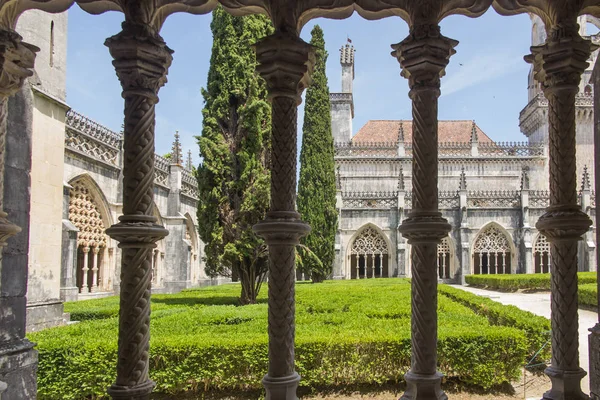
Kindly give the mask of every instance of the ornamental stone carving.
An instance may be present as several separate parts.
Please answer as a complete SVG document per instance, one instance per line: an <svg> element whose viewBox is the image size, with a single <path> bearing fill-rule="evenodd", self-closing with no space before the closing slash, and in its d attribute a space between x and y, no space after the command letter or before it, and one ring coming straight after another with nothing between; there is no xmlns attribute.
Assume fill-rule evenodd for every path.
<svg viewBox="0 0 600 400"><path fill-rule="evenodd" d="M79 230L77 237L78 246L93 248L107 247L107 237L103 220L96 201L92 193L83 182L77 181L69 192L69 219Z"/></svg>

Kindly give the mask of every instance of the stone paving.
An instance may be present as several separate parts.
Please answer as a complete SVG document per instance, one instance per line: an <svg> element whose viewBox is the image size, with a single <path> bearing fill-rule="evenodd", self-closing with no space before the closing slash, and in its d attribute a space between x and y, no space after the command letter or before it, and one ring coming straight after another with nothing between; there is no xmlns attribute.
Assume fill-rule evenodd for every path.
<svg viewBox="0 0 600 400"><path fill-rule="evenodd" d="M490 298L493 300L506 305L513 305L519 308L550 319L551 310L550 299L550 292L523 293L521 292L512 293L500 292L465 286L455 285L451 285L457 288L482 296ZM579 315L579 350L580 366L587 371L589 370L588 347L588 329L594 326L598 321L598 313L580 309L578 313ZM582 381L582 387L585 392L589 393L589 380L587 375Z"/></svg>

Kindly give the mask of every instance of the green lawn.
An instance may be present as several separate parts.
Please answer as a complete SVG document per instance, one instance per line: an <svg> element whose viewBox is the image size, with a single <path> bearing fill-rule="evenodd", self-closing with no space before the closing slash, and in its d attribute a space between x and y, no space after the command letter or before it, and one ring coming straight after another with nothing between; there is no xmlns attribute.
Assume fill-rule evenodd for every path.
<svg viewBox="0 0 600 400"><path fill-rule="evenodd" d="M296 287L296 368L303 378L301 385L315 387L380 383L400 381L410 366L410 281L401 279L379 279L356 281L328 281L321 284L299 283ZM173 394L189 391L258 389L267 367L267 320L266 285L257 305L236 307L240 287L236 284L187 291L174 295L156 295L152 297L151 377L157 382L156 392ZM439 365L442 372L455 381L487 388L515 378L520 374L520 368L537 344L546 340L549 324L547 320L513 308L498 305L492 316L489 306L482 307L479 297L469 294L458 296L442 286L439 297ZM31 340L37 342L40 355L38 382L40 399L78 399L100 396L113 381L116 358L118 299L114 297L66 304L65 310L82 322L29 335Z"/></svg>

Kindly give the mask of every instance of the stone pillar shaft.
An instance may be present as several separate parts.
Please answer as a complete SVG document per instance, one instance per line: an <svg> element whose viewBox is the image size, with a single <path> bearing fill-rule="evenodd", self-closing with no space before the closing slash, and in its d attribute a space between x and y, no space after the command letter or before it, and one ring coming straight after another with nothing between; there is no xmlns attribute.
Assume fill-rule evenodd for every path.
<svg viewBox="0 0 600 400"><path fill-rule="evenodd" d="M256 48L258 65L257 70L265 80L272 105L271 201L271 205L266 220L254 226L254 231L265 239L269 247L269 297L268 301L269 365L268 373L263 380L267 400L289 400L296 399L296 391L300 377L294 370L295 302L295 248L302 236L309 232L309 226L300 220L300 216L295 210L297 134L297 107L300 102L302 90L307 86L310 72L314 63L313 48L294 35L278 32L258 42Z"/></svg>
<svg viewBox="0 0 600 400"><path fill-rule="evenodd" d="M412 101L413 125L413 208L407 219L401 225L399 230L413 247L411 258L412 267L411 318L411 342L412 346L411 369L406 375L407 389L402 400L442 400L448 398L441 389L441 375L437 369L437 246L450 230L450 226L438 210L438 100L440 93L440 79L457 42L442 36L438 25L426 24L411 27L410 35L402 42L392 46L394 55L400 63L403 76L409 79L410 95Z"/></svg>
<svg viewBox="0 0 600 400"><path fill-rule="evenodd" d="M577 256L578 242L591 224L589 217L577 205L577 191L575 139L576 135L575 98L578 92L581 75L588 65L587 60L593 49L591 42L580 38L576 18L571 21L563 21L550 29L547 42L541 46L532 47L532 54L525 59L534 65L535 78L541 82L549 104L549 149L550 205L535 225L550 243L551 261L551 289L552 363L545 371L552 381L552 389L544 394L544 399L589 399L581 390L580 382L586 373L579 365L577 269Z"/></svg>
<svg viewBox="0 0 600 400"><path fill-rule="evenodd" d="M107 230L107 234L119 242L119 246L122 250L118 356L116 382L107 390L113 399L128 399L145 400L149 398L155 383L149 379L150 298L152 273L152 252L157 242L169 233L161 226L156 224L157 220L153 215L154 148L155 105L158 101L158 90L165 84L167 72L172 60L172 53L160 36L147 25L125 21L122 32L108 39L106 43L114 60L113 64L122 85L125 102L124 118L123 213L118 223Z"/></svg>

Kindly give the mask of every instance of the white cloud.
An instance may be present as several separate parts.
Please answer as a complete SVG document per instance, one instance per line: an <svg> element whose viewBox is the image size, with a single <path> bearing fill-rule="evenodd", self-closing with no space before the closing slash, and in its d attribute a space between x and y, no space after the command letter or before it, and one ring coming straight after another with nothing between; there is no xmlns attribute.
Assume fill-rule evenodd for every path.
<svg viewBox="0 0 600 400"><path fill-rule="evenodd" d="M442 78L442 95L449 95L479 84L496 79L525 67L526 64L521 56L516 56L508 52L501 52L497 52L477 55L461 63L453 72Z"/></svg>

